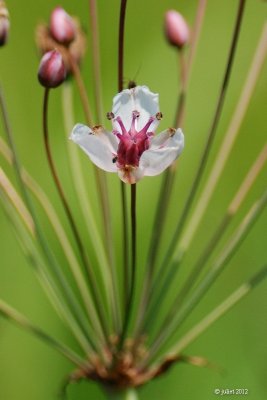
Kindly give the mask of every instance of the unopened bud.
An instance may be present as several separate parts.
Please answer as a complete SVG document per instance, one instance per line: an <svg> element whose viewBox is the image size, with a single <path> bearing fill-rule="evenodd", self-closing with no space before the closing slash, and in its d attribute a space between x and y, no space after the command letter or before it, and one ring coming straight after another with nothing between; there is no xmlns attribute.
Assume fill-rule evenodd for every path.
<svg viewBox="0 0 267 400"><path fill-rule="evenodd" d="M67 46L75 39L76 31L74 22L72 18L64 9L60 7L56 7L51 13L50 22L50 31L55 40L59 43Z"/></svg>
<svg viewBox="0 0 267 400"><path fill-rule="evenodd" d="M8 36L10 23L9 22L9 14L4 2L5 1L0 1L0 46L6 45L4 44L6 43Z"/></svg>
<svg viewBox="0 0 267 400"><path fill-rule="evenodd" d="M47 88L54 88L60 85L65 79L66 75L66 71L62 56L60 52L56 50L52 50L44 54L41 60L38 73L38 78L41 85Z"/></svg>
<svg viewBox="0 0 267 400"><path fill-rule="evenodd" d="M175 46L181 49L188 41L189 37L189 29L187 24L185 20L181 14L176 11L172 10L169 11L165 13L165 32L167 39L171 45Z"/></svg>

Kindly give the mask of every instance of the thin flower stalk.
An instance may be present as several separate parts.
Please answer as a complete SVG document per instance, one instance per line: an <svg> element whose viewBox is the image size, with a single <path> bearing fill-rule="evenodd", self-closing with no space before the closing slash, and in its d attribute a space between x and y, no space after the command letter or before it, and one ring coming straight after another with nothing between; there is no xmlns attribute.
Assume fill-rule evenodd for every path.
<svg viewBox="0 0 267 400"><path fill-rule="evenodd" d="M236 305L253 290L261 283L267 278L267 265L263 265L255 275L246 282L241 285L225 299L222 303L217 306L199 322L194 326L169 350L166 359L173 360L178 357L181 353L214 323L229 311L233 307Z"/></svg>
<svg viewBox="0 0 267 400"><path fill-rule="evenodd" d="M67 216L76 241L84 268L85 275L88 283L98 316L104 335L107 340L108 331L105 314L100 297L93 273L92 268L90 264L78 230L72 214L58 176L55 167L50 148L48 126L48 103L49 89L45 89L43 108L43 131L45 148L50 170L63 206Z"/></svg>
<svg viewBox="0 0 267 400"><path fill-rule="evenodd" d="M108 250L108 254L111 272L111 276L113 288L112 301L112 307L115 324L114 328L117 332L120 329L121 319L119 308L118 291L114 261L114 257L113 250L111 245L112 241L112 230L111 223L110 204L108 194L108 189L106 179L102 172L95 168L96 179L99 190L103 214L106 239L106 246ZM97 5L95 0L89 0L90 21L92 36L92 55L94 82L94 87L97 123L99 124L103 123L103 115L101 77L101 67L99 43L99 33L97 9ZM87 121L87 124L92 126L92 121Z"/></svg>
<svg viewBox="0 0 267 400"><path fill-rule="evenodd" d="M164 346L166 342L184 321L206 293L211 286L222 272L246 237L251 230L252 227L260 216L264 209L267 203L267 191L265 191L259 200L255 202L247 213L234 233L230 238L217 258L199 284L195 289L194 293L191 296L179 309L174 319L172 319L166 327L162 330L153 344L150 351L149 362L157 356L162 346ZM168 314L166 318L168 320Z"/></svg>
<svg viewBox="0 0 267 400"><path fill-rule="evenodd" d="M97 8L97 4L96 0L89 0L90 19L90 23L91 29L90 29L92 41L92 58L93 72L94 80L93 78L94 86L94 90L96 110L96 118L99 124L103 123L103 114L104 116L103 109L102 93L101 76L101 66L100 55L99 42L100 44L99 36L98 17Z"/></svg>
<svg viewBox="0 0 267 400"><path fill-rule="evenodd" d="M195 58L202 29L207 5L207 0L199 0L195 19L190 39L190 45L188 58L186 74L186 80L185 78L186 87L189 82L192 69Z"/></svg>
<svg viewBox="0 0 267 400"><path fill-rule="evenodd" d="M82 367L84 364L84 360L70 348L55 339L30 322L25 316L10 306L2 300L0 300L0 313L6 318L11 320L24 330L28 331L35 336L55 349L64 356L75 365L78 367Z"/></svg>
<svg viewBox="0 0 267 400"><path fill-rule="evenodd" d="M36 243L32 239L29 233L25 228L21 221L20 217L17 216L12 207L6 200L0 190L0 198L5 211L11 222L11 226L13 226L15 234L21 247L34 270L41 285L49 300L59 316L70 330L73 334L80 346L88 355L92 354L93 347L91 346L92 342L87 334L90 332L90 327L88 324L86 328L87 329L86 334L84 333L69 310L68 306L63 299L59 290L51 275L43 262L42 257L36 247Z"/></svg>
<svg viewBox="0 0 267 400"><path fill-rule="evenodd" d="M124 71L124 50L125 24L126 12L127 4L127 0L121 0L120 5L119 29L119 33L118 60L118 90L120 93L123 89Z"/></svg>
<svg viewBox="0 0 267 400"><path fill-rule="evenodd" d="M103 220L105 231L105 242L107 249L109 260L111 266L113 285L115 285L114 276L114 259L113 250L111 244L112 235L111 222L110 210L107 186L106 178L103 173L99 169L95 167L94 169L96 184L99 195L102 210L103 214ZM84 83L82 77L79 66L69 51L68 56L71 67L72 72L77 84L84 112L86 123L91 126L93 125L93 120L91 112L91 108ZM115 289L113 293L118 293ZM118 320L118 316L115 318Z"/></svg>
<svg viewBox="0 0 267 400"><path fill-rule="evenodd" d="M206 143L198 166L196 170L197 171L187 198L183 210L167 252L167 256L162 265L166 265L172 256L185 224L190 211L203 175L215 137L222 112L226 94L229 84L231 74L239 37L243 17L245 8L246 0L240 0L232 39L224 76L217 103L215 112L207 137Z"/></svg>
<svg viewBox="0 0 267 400"><path fill-rule="evenodd" d="M72 174L74 187L75 187L77 195L88 233L94 247L96 257L98 261L98 266L102 276L104 292L106 297L105 301L108 309L110 304L115 308L115 302L112 287L112 281L110 268L108 262L106 251L96 223L90 200L88 196L85 184L85 179L77 149L68 141L68 152L70 164L70 169ZM74 124L72 89L70 84L64 83L62 90L62 103L64 124L67 136L68 136Z"/></svg>
<svg viewBox="0 0 267 400"><path fill-rule="evenodd" d="M87 94L86 88L81 74L79 66L76 61L69 52L68 55L72 73L76 82L80 97L82 106L83 108L84 114L86 121L86 123L91 124L93 120L91 108Z"/></svg>
<svg viewBox="0 0 267 400"><path fill-rule="evenodd" d="M222 111L226 93L228 86L237 45L243 16L245 5L245 0L240 0L232 40L222 84L218 99L216 108L212 123L209 130L205 147L200 160L195 177L187 198L180 218L163 261L158 272L156 281L158 277L162 278L167 272L166 264L168 265L172 257L178 241L182 232L188 216L208 160L209 156L215 136ZM154 232L162 232L165 219L165 214L173 185L175 169L175 162L165 173L162 183L158 204L154 220L153 235L153 240L150 247L148 261L148 273L149 279L145 282L143 294L141 298L141 302L139 318L137 322L136 335L142 330L141 324L144 317L143 314L151 294L152 278L154 274L154 264L161 235ZM184 64L182 64L182 82L183 80L180 99L184 98L184 90L186 86L187 74L186 75ZM180 107L184 108L184 100L178 103L176 122L180 122L177 119L184 114L180 111ZM202 10L203 4L200 4L200 8L199 15L202 16Z"/></svg>
<svg viewBox="0 0 267 400"><path fill-rule="evenodd" d="M68 238L55 210L48 197L37 183L23 167L21 173L23 181L28 188L34 195L42 207L50 222L55 232L70 266L72 272L84 302L89 318L92 322L94 329L98 331L98 337L102 340L104 339L96 316L94 307L92 305L92 300L89 293L82 274L81 273L80 266L74 253ZM0 137L0 152L9 163L12 164L11 150ZM20 198L16 195L22 204L23 204ZM11 188L14 193L14 188ZM25 208L24 204L22 208Z"/></svg>
<svg viewBox="0 0 267 400"><path fill-rule="evenodd" d="M121 205L122 209L122 241L123 245L122 247L123 251L124 279L124 292L123 290L125 308L124 313L124 317L126 320L127 310L127 306L128 300L130 296L130 276L129 253L129 240L128 229L127 206L126 189L124 184L122 181L120 184ZM125 25L127 2L127 0L121 0L120 7L119 27L118 42L118 92L121 92L123 90L124 70L124 47Z"/></svg>
<svg viewBox="0 0 267 400"><path fill-rule="evenodd" d="M9 200L13 205L19 214L22 220L27 228L30 232L33 237L35 233L35 231L34 223L31 216L22 200L15 190L13 186L7 177L2 168L0 168L0 186L4 191L6 194Z"/></svg>
<svg viewBox="0 0 267 400"><path fill-rule="evenodd" d="M266 59L267 51L267 24L265 24L254 56L247 76L245 80L244 86L238 102L220 148L213 165L212 169L191 217L188 225L175 252L174 259L178 257L178 255L186 252L190 245L197 229L203 217L216 186L221 176L232 149L240 131L240 127L241 125L247 110L262 68Z"/></svg>
<svg viewBox="0 0 267 400"><path fill-rule="evenodd" d="M67 304L78 323L85 333L85 336L88 328L87 324L87 320L80 305L79 304L60 266L47 242L37 219L33 205L23 181L22 176L22 169L15 146L6 108L6 107L2 90L0 90L0 104L4 125L5 131L10 148L12 152L12 157L14 168L21 192L26 205L32 217L35 228L36 238L41 248L45 261L58 281L66 299Z"/></svg>
<svg viewBox="0 0 267 400"><path fill-rule="evenodd" d="M129 282L130 280L130 288L129 295L127 299L126 307L127 313L125 316L124 323L120 339L119 348L121 349L124 343L125 337L126 337L132 315L134 299L135 290L136 286L136 250L137 232L136 209L136 183L131 186L131 237L132 245L131 252L132 250L131 267L131 271Z"/></svg>
<svg viewBox="0 0 267 400"><path fill-rule="evenodd" d="M206 246L202 253L198 258L187 279L183 286L179 291L168 315L175 314L178 307L192 288L194 284L197 280L202 270L205 266L218 245L218 244L229 225L232 220L242 205L253 185L262 171L267 160L267 143L261 151L245 177L230 203L219 225ZM170 287L178 268L179 268L180 264L173 260L169 273L163 281L156 281L153 287L153 291L158 296L151 301L144 325L144 331L153 325L153 316L160 306L162 297L163 297L166 290Z"/></svg>

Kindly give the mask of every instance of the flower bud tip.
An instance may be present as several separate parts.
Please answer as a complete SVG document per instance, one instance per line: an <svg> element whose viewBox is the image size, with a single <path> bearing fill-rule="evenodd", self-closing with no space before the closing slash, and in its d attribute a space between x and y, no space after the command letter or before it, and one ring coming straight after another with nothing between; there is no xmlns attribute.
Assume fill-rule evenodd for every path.
<svg viewBox="0 0 267 400"><path fill-rule="evenodd" d="M8 37L9 29L10 25L9 18L9 14L4 2L5 1L0 1L0 46L4 46L6 44Z"/></svg>
<svg viewBox="0 0 267 400"><path fill-rule="evenodd" d="M185 20L181 14L174 10L171 10L166 12L165 17L165 31L166 37L170 44L181 49L188 42L189 38L189 29L187 24Z"/></svg>
<svg viewBox="0 0 267 400"><path fill-rule="evenodd" d="M63 8L58 6L52 11L50 19L50 31L55 40L59 43L67 46L75 39L76 31L74 22L72 18Z"/></svg>
<svg viewBox="0 0 267 400"><path fill-rule="evenodd" d="M56 50L52 50L44 54L41 60L38 73L38 78L41 85L47 88L55 88L61 84L65 79L66 75L66 71L62 56L60 52Z"/></svg>

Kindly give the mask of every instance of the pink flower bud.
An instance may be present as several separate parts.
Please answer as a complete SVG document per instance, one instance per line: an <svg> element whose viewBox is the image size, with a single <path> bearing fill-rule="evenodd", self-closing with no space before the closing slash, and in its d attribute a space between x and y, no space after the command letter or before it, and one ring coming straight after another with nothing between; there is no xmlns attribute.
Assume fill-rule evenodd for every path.
<svg viewBox="0 0 267 400"><path fill-rule="evenodd" d="M44 54L41 60L38 73L38 78L41 85L47 88L54 88L60 85L65 79L66 75L66 71L65 67L61 53L56 50L52 50Z"/></svg>
<svg viewBox="0 0 267 400"><path fill-rule="evenodd" d="M182 15L174 10L171 10L165 13L165 32L167 39L171 45L173 45L181 49L188 41L189 37L189 29L187 24L185 20Z"/></svg>
<svg viewBox="0 0 267 400"><path fill-rule="evenodd" d="M6 45L4 44L6 43L8 36L10 23L9 22L9 14L4 2L2 1L0 1L0 46Z"/></svg>
<svg viewBox="0 0 267 400"><path fill-rule="evenodd" d="M73 20L69 14L61 7L56 7L51 14L50 21L50 31L52 35L57 42L61 44L68 45L75 39L76 31L75 25Z"/></svg>

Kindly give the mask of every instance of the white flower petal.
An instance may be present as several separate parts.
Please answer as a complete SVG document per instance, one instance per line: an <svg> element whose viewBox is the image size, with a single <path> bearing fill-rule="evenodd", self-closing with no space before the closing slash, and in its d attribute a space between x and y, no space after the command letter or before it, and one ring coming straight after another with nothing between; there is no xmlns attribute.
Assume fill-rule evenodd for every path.
<svg viewBox="0 0 267 400"><path fill-rule="evenodd" d="M117 172L116 162L114 162L114 158L117 153L118 142L116 137L112 134L99 127L97 134L92 130L86 126L81 124L76 124L71 134L70 139L81 147L84 152L88 155L92 162L100 168L108 172Z"/></svg>
<svg viewBox="0 0 267 400"><path fill-rule="evenodd" d="M181 129L177 129L177 130L173 132L169 129L152 138L150 148L142 154L139 164L139 168L144 171L144 175L149 176L153 176L157 175L161 173L173 163L183 150L184 144L184 136Z"/></svg>
<svg viewBox="0 0 267 400"><path fill-rule="evenodd" d="M144 170L138 167L128 167L130 168L120 169L118 171L118 175L119 177L124 183L133 184L137 183L139 180L143 178L144 174Z"/></svg>
<svg viewBox="0 0 267 400"><path fill-rule="evenodd" d="M135 88L129 89L124 90L116 95L113 100L113 106L112 111L115 117L120 117L122 120L127 131L129 130L131 125L132 119L132 112L137 110L140 114L137 120L136 127L138 131L142 129L148 121L151 116L155 117L155 116L159 111L159 105L158 94L152 92L145 86L136 86ZM150 131L154 131L159 122L160 121L156 120L151 127ZM117 127L117 123L114 127L116 129Z"/></svg>

